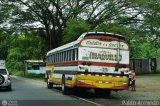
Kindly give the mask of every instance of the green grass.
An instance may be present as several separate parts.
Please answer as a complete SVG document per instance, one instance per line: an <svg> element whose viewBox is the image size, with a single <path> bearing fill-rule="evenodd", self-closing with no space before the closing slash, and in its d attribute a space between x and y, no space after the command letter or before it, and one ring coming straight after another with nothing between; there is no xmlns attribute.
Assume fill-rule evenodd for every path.
<svg viewBox="0 0 160 106"><path fill-rule="evenodd" d="M11 71L12 75L14 75L27 78L38 80L44 80L44 74L37 74L25 73L24 75L24 71L20 71L14 70L15 71Z"/></svg>
<svg viewBox="0 0 160 106"><path fill-rule="evenodd" d="M11 75L22 76L24 75L24 72L23 71L13 70L9 72L13 74Z"/></svg>
<svg viewBox="0 0 160 106"><path fill-rule="evenodd" d="M44 74L34 74L28 73L30 74L26 74L25 77L23 74L24 77L33 79L37 79L44 80Z"/></svg>

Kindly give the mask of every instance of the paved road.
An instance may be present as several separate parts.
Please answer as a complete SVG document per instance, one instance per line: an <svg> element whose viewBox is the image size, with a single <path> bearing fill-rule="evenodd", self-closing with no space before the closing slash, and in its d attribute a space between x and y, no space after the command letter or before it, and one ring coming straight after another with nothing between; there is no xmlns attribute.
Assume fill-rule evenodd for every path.
<svg viewBox="0 0 160 106"><path fill-rule="evenodd" d="M115 92L114 91L112 92L110 97L106 98L102 97L98 97L95 95L91 93L92 94L88 94L88 96L82 94L80 93L76 95L79 97L81 97L91 101L95 101L95 102L100 104L104 106L116 106L125 105L130 106L134 105L135 106L133 102L139 103L137 102L139 101L145 104L141 104L141 106L160 106L160 74L154 75L154 74L152 75L148 74L150 75L137 76L136 83L136 91L127 90ZM147 101L152 102L154 101L155 104L151 105L150 104L146 105L145 103L149 102ZM130 102L132 104L127 104L128 101L128 103Z"/></svg>
<svg viewBox="0 0 160 106"><path fill-rule="evenodd" d="M0 92L0 102L5 102L3 101L6 100L7 100L8 104L11 104L11 106L15 105L18 106L76 106L97 106L92 103L87 102L78 98L71 96L63 95L60 90L54 89L47 89L46 85L45 83L41 81L37 81L35 80L29 79L13 76L12 78L13 86L13 90L11 91L6 91L5 89L1 89ZM2 105L3 106L2 103L0 103L0 106Z"/></svg>
<svg viewBox="0 0 160 106"><path fill-rule="evenodd" d="M160 75L153 75L145 76L137 76L136 84L137 86L137 90L136 92L132 91L128 91L128 90L116 92L112 92L110 97L104 97L95 95L92 90L90 91L80 91L76 92L71 95L63 95L59 89L48 89L46 88L46 84L42 81L33 80L14 76L12 79L13 83L13 91L9 92L1 89L0 92L0 100L8 100L6 101L11 103L12 104L16 104L13 106L76 106L111 106L115 106L126 105L127 101L128 100L131 102L137 100L152 100L159 101L158 104L160 106L160 82L159 84L160 79ZM1 106L1 101L0 102L0 106ZM147 105L142 105L145 106Z"/></svg>

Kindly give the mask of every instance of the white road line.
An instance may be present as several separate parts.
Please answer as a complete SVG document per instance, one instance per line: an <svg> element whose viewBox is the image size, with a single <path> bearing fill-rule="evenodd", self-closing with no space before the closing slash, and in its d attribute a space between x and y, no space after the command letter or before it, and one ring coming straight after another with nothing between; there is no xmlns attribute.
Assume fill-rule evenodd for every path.
<svg viewBox="0 0 160 106"><path fill-rule="evenodd" d="M93 102L89 100L83 98L77 97L79 96L74 96L74 97L79 99L80 100L93 104L97 106L105 106L100 104L99 104L95 102Z"/></svg>

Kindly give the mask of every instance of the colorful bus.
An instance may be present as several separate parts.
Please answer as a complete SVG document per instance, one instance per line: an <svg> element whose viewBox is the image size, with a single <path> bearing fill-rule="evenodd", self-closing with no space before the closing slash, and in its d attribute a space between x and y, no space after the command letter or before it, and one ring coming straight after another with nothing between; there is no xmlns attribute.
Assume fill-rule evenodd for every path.
<svg viewBox="0 0 160 106"><path fill-rule="evenodd" d="M127 70L129 70L129 47L126 41L124 36L117 34L105 32L86 32L88 33L83 33L77 40L49 51L47 54L46 65L49 70L46 73L47 83L47 87L52 89L53 85L61 85L63 94L67 94L70 90L72 88L85 88L94 89L96 93L102 93L108 95L110 94L111 90L115 91L128 89L128 75Z"/></svg>

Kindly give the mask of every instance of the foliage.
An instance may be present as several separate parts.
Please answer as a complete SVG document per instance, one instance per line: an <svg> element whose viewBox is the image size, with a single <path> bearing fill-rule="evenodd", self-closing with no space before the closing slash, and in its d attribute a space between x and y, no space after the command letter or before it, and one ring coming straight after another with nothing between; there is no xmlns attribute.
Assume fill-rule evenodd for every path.
<svg viewBox="0 0 160 106"><path fill-rule="evenodd" d="M10 46L8 52L7 60L7 64L9 68L13 68L17 70L23 70L24 68L24 60L31 59L35 60L34 59L38 60L39 59L43 59L43 57L46 51L46 46L45 48L44 42L41 38L36 35L33 34L35 33L30 33L32 34L22 35L20 36L14 35L10 41Z"/></svg>
<svg viewBox="0 0 160 106"><path fill-rule="evenodd" d="M0 22L0 58L7 59L9 68L13 67L16 69L23 69L22 64L25 59L41 59L46 52L46 51L54 48L61 45L72 41L78 38L80 34L89 31L101 31L112 32L124 35L127 39L130 46L131 54L131 58L145 58L156 57L160 56L160 19L160 0L0 0L0 15L1 13Z"/></svg>
<svg viewBox="0 0 160 106"><path fill-rule="evenodd" d="M155 47L154 46L152 42L142 42L144 43L140 42L133 41L131 44L131 54L132 52L131 57L134 58L148 58L159 57L160 55L160 51L159 53L160 49L158 49Z"/></svg>
<svg viewBox="0 0 160 106"><path fill-rule="evenodd" d="M64 42L64 44L68 42L70 42L74 40L78 39L78 38L82 33L90 31L91 27L91 25L82 20L71 19L69 20L68 21L66 25L66 29L65 27L64 31L63 35L64 34L62 41Z"/></svg>
<svg viewBox="0 0 160 106"><path fill-rule="evenodd" d="M7 33L1 30L0 31L0 59L5 59L7 57L8 49L7 49L9 45L8 45L7 41L8 42L9 37Z"/></svg>
<svg viewBox="0 0 160 106"><path fill-rule="evenodd" d="M29 73L27 74L23 77L30 78L37 80L44 80L44 74L35 74Z"/></svg>
<svg viewBox="0 0 160 106"><path fill-rule="evenodd" d="M99 31L106 32L110 32L120 34L124 36L129 40L130 38L131 40L133 35L131 33L130 29L126 27L123 25L115 23L111 24L107 24L109 25L104 24L100 24L97 28L96 30Z"/></svg>
<svg viewBox="0 0 160 106"><path fill-rule="evenodd" d="M127 0L24 0L14 0L8 1L8 0L2 3L6 5L2 7L2 11L4 10L8 10L9 17L6 17L11 25L10 29L16 29L16 32L21 31L23 31L28 30L26 31L35 30L43 30L44 32L45 33L41 36L48 42L48 48L51 49L56 47L60 45L65 32L64 29L66 28L67 24L70 20L71 19L78 19L83 20L90 24L93 27L90 29L94 30L99 24L105 23L109 24L114 22L123 24L123 23L127 24L132 23L138 20L136 16L140 13L137 12L132 15L132 12L128 13L129 12L125 12L130 9L135 10L137 10L134 6L131 1ZM6 8L11 6L10 10ZM32 24L35 23L37 24Z"/></svg>

